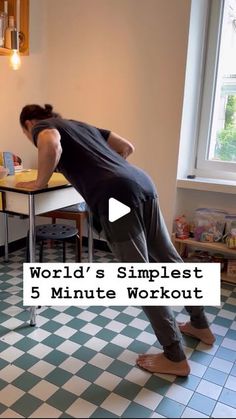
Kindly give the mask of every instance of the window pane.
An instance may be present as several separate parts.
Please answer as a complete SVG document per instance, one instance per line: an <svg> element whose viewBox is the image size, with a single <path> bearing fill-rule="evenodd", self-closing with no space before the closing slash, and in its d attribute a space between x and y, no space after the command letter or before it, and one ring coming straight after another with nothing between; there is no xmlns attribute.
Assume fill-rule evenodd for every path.
<svg viewBox="0 0 236 419"><path fill-rule="evenodd" d="M236 0L229 0L225 2L220 42L216 84L210 142L208 150L208 159L212 161L218 161L236 163Z"/></svg>

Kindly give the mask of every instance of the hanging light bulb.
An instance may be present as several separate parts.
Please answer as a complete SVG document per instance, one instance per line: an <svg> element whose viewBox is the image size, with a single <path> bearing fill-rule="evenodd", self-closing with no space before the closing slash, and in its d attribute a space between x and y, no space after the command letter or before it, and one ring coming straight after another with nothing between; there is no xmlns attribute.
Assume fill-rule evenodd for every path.
<svg viewBox="0 0 236 419"><path fill-rule="evenodd" d="M21 61L19 51L14 49L11 54L10 59L10 66L13 70L17 70L19 69L21 65Z"/></svg>
<svg viewBox="0 0 236 419"><path fill-rule="evenodd" d="M19 69L21 65L21 61L19 51L19 33L17 30L13 30L11 33L11 46L12 52L10 58L10 67L14 70L15 70Z"/></svg>

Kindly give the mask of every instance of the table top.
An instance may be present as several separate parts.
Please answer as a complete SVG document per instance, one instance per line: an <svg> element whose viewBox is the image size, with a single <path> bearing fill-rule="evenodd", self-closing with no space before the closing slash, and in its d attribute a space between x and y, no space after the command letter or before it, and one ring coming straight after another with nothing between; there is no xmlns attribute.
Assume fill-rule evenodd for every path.
<svg viewBox="0 0 236 419"><path fill-rule="evenodd" d="M15 185L19 182L31 181L36 179L37 175L37 170L31 169L26 171L19 172L12 176L7 176L3 179L0 180L0 191L4 192L5 191L15 192L23 194L32 195L38 194L44 192L49 192L53 190L56 190L65 188L72 187L72 186L68 181L62 174L54 172L50 179L47 187L39 189L33 190L29 190L24 188L20 188Z"/></svg>

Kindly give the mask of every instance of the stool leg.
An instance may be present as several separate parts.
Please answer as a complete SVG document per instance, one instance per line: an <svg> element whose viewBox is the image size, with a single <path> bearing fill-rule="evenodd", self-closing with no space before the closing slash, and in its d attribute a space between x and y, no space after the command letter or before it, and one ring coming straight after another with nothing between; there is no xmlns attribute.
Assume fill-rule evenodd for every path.
<svg viewBox="0 0 236 419"><path fill-rule="evenodd" d="M53 240L49 240L49 247L52 248L53 248ZM56 224L56 218L54 217L52 217L52 224Z"/></svg>
<svg viewBox="0 0 236 419"><path fill-rule="evenodd" d="M64 239L63 241L63 263L67 262L66 261L66 243Z"/></svg>
<svg viewBox="0 0 236 419"><path fill-rule="evenodd" d="M93 262L93 216L91 211L89 209L88 214L88 260L89 262Z"/></svg>
<svg viewBox="0 0 236 419"><path fill-rule="evenodd" d="M44 241L42 240L40 244L40 248L39 259L40 263L43 262L43 253Z"/></svg>
<svg viewBox="0 0 236 419"><path fill-rule="evenodd" d="M81 252L81 239L79 235L80 234L77 234L75 239L76 243L75 241L76 245L76 262L79 263L81 262L82 253Z"/></svg>
<svg viewBox="0 0 236 419"><path fill-rule="evenodd" d="M81 262L82 254L82 246L83 228L83 218L84 220L83 214L79 214L79 217L76 221L76 227L78 230L79 239L78 246L78 261Z"/></svg>

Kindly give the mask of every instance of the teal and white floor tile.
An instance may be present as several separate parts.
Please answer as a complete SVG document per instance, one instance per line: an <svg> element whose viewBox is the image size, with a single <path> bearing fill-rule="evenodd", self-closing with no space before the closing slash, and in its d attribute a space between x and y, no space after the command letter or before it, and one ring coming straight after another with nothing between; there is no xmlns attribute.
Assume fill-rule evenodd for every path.
<svg viewBox="0 0 236 419"><path fill-rule="evenodd" d="M135 363L138 353L158 353L161 349L143 312L139 307L40 307L37 314L37 326L33 328L29 326L29 312L22 304L22 266L25 256L25 248L10 255L9 264L0 259L0 418L168 418L220 418L225 417L236 418L236 287L222 283L222 307L206 307L207 314L217 339L214 347L209 347L190 337L183 337L185 349L191 368L191 373L187 379L163 374L151 374L136 367ZM59 262L61 257L61 249L54 248L45 250L44 262ZM111 254L100 251L95 251L95 262L114 262ZM188 318L183 308L177 306L174 310L178 320L183 321ZM67 262L74 262L73 247L69 247ZM86 262L87 254L85 248L84 258Z"/></svg>

